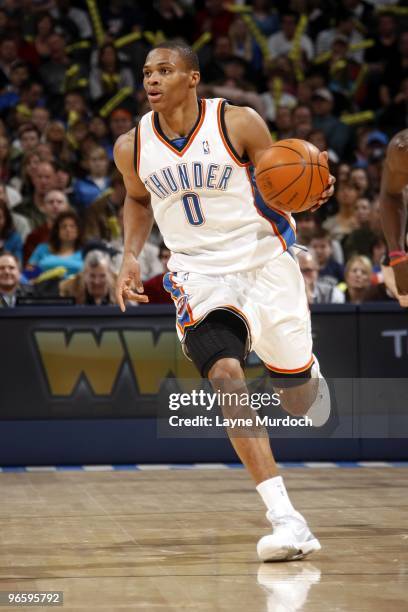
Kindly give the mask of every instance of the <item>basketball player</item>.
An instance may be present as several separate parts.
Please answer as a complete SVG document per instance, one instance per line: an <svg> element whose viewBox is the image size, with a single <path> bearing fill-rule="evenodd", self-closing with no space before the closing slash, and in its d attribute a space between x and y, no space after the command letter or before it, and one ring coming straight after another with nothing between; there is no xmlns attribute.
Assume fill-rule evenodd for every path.
<svg viewBox="0 0 408 612"><path fill-rule="evenodd" d="M144 67L144 86L153 112L144 115L138 126L117 140L114 151L116 165L123 175L127 191L124 214L125 236L124 258L117 285L117 300L123 312L125 299L146 303L137 258L152 227L153 215L172 254L168 265L170 272L164 278L164 286L171 294L177 306L177 331L185 352L216 390L229 393L245 387L243 366L248 350L254 349L273 377L285 378L282 406L293 414L305 414L315 403L319 383L318 368L313 356L309 313L304 284L298 265L289 248L295 241L294 224L290 216L270 210L259 197L249 171L265 150L273 144L267 126L254 110L227 105L224 100L198 100L196 90L200 77L197 57L190 47L170 42L159 45L148 54ZM280 560L299 559L321 547L310 531L304 518L292 506L271 451L268 436L238 437L228 430L234 448L251 475L266 506L273 533L262 538L258 544L258 554L261 560ZM332 179L319 204L333 194Z"/></svg>
<svg viewBox="0 0 408 612"><path fill-rule="evenodd" d="M389 274L387 268L384 269L384 279L387 285L397 297L401 306L408 307L408 259L406 239L407 223L407 211L403 196L404 189L408 184L408 130L403 130L395 135L388 145L381 182L380 201L380 210L382 225L388 248L389 263L395 277L387 282ZM393 281L395 279L395 288Z"/></svg>

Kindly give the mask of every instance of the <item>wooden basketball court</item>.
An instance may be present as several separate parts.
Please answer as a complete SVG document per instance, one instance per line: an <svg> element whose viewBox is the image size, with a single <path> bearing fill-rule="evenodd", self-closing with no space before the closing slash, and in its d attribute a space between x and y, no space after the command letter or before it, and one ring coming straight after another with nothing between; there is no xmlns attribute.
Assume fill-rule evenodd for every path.
<svg viewBox="0 0 408 612"><path fill-rule="evenodd" d="M172 610L285 611L408 611L408 513L407 468L382 468L284 469L283 474L294 505L305 515L324 548L305 562L262 564L256 558L256 542L268 529L263 506L245 472L233 469L146 470L141 471L0 473L0 508L0 591L64 591L64 610L130 610L167 611Z"/></svg>

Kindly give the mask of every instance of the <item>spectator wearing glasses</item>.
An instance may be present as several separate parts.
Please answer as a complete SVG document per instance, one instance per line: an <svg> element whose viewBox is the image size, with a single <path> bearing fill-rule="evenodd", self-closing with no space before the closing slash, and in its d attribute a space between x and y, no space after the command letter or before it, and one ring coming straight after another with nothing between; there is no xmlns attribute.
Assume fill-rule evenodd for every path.
<svg viewBox="0 0 408 612"><path fill-rule="evenodd" d="M316 255L314 251L310 249L306 252L301 250L297 255L299 264L305 283L307 297L309 304L345 303L345 296L338 288L319 279L319 267Z"/></svg>

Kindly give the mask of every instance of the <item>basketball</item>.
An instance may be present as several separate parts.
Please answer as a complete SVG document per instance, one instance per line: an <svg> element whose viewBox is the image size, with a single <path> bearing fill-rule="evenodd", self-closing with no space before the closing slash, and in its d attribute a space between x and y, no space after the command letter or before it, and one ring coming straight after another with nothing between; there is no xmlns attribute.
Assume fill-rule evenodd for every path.
<svg viewBox="0 0 408 612"><path fill-rule="evenodd" d="M316 146L306 141L298 139L286 139L277 142L263 153L256 166L256 182L259 190L266 204L272 207L288 212L299 212L307 210L316 205L323 191L328 187L329 175L329 169L327 163Z"/></svg>

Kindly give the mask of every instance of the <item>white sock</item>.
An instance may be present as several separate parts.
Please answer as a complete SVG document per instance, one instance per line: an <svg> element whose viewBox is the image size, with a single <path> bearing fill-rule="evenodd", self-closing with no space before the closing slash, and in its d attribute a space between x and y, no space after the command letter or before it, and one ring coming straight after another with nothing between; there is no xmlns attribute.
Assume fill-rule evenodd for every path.
<svg viewBox="0 0 408 612"><path fill-rule="evenodd" d="M256 488L267 508L273 516L279 516L297 513L294 508L289 498L285 485L281 476L276 476L260 483Z"/></svg>

